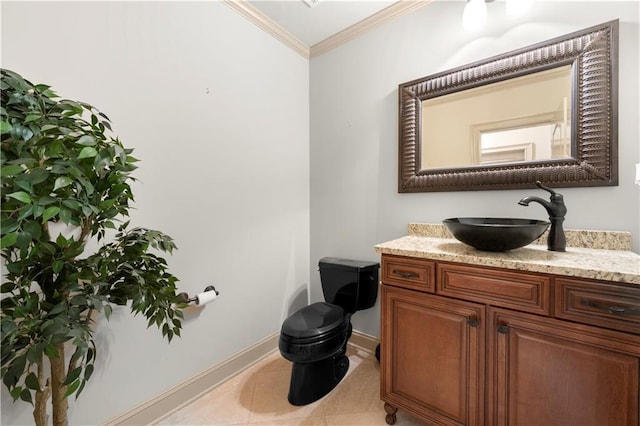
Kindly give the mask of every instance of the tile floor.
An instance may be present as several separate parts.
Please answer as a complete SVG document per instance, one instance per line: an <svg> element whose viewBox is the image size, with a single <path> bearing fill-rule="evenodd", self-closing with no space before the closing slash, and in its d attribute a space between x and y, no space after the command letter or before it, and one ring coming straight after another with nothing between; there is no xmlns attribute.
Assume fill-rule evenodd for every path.
<svg viewBox="0 0 640 426"><path fill-rule="evenodd" d="M379 395L379 366L374 356L366 351L350 346L347 353L350 360L350 367L346 376L332 392L320 400L306 406L298 407L290 405L287 401L291 364L276 351L260 362L244 371L158 423L158 425L344 425L386 425L383 404ZM423 425L418 420L399 410L396 425Z"/></svg>

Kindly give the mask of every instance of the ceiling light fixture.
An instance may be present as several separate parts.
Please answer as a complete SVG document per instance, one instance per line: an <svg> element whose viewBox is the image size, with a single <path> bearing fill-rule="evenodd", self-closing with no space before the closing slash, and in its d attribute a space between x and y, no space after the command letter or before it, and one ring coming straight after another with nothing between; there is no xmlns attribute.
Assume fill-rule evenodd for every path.
<svg viewBox="0 0 640 426"><path fill-rule="evenodd" d="M462 17L464 30L469 31L476 31L482 28L486 22L487 12L487 8L486 3L495 1L493 0L467 0ZM506 14L510 16L516 16L524 14L530 9L533 4L534 0L505 0L506 10Z"/></svg>

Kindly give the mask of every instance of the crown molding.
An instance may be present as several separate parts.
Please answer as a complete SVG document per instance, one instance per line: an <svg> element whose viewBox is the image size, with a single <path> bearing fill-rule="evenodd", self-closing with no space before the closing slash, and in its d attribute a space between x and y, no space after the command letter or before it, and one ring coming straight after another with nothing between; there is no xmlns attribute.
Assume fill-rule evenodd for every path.
<svg viewBox="0 0 640 426"><path fill-rule="evenodd" d="M327 52L349 41L358 37L364 33L393 20L397 18L412 12L435 0L399 0L399 1L385 8L365 19L341 31L310 47L310 58L315 57Z"/></svg>
<svg viewBox="0 0 640 426"><path fill-rule="evenodd" d="M281 26L253 6L246 0L222 0L222 2L236 11L269 34L307 59L321 55L377 27L416 10L435 0L401 0L383 9L378 12L310 47L305 44Z"/></svg>
<svg viewBox="0 0 640 426"><path fill-rule="evenodd" d="M310 48L281 26L272 20L250 4L247 0L222 0L223 3L235 10L247 19L302 56L308 59L310 56Z"/></svg>

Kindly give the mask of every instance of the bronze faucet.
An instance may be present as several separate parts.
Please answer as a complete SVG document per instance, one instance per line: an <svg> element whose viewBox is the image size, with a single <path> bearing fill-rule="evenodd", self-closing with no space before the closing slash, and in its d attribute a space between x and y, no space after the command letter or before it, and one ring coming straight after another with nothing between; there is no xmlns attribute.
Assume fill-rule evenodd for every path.
<svg viewBox="0 0 640 426"><path fill-rule="evenodd" d="M522 198L518 203L519 205L528 206L530 202L536 202L542 205L548 212L551 225L548 236L547 245L549 251L566 251L566 239L564 234L563 225L567 209L563 199L563 195L557 193L553 190L543 185L540 181L536 181L536 186L551 193L550 202L535 196L530 196Z"/></svg>

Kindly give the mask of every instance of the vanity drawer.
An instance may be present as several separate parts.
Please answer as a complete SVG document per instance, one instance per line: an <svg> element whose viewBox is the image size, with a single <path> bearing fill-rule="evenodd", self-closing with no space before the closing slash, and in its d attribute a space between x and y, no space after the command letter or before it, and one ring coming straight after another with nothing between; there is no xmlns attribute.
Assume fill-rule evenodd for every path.
<svg viewBox="0 0 640 426"><path fill-rule="evenodd" d="M608 328L640 334L640 287L632 287L611 283L606 283L569 278L555 278L556 294L556 316L560 318Z"/></svg>
<svg viewBox="0 0 640 426"><path fill-rule="evenodd" d="M438 263L436 293L442 295L504 307L537 314L549 315L550 311L549 297L550 293L550 278L542 275L516 272L455 264Z"/></svg>
<svg viewBox="0 0 640 426"><path fill-rule="evenodd" d="M425 292L435 293L435 263L431 261L400 256L388 255L382 255L382 280L383 284L393 285Z"/></svg>

